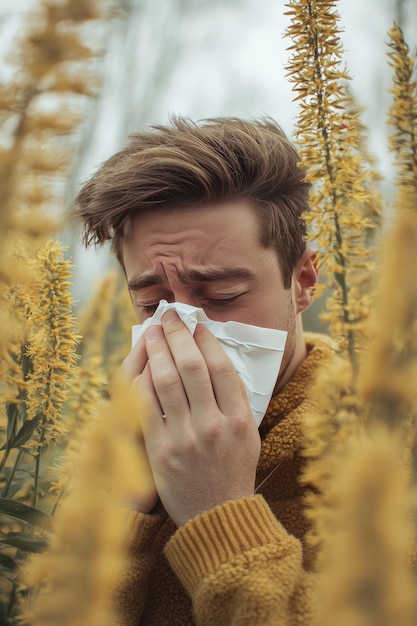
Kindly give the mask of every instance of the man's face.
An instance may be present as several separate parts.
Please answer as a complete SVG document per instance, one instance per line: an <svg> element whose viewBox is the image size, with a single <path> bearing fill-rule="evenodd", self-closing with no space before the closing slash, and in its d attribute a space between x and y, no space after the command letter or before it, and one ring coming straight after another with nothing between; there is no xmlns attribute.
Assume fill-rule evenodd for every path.
<svg viewBox="0 0 417 626"><path fill-rule="evenodd" d="M232 320L248 324L289 331L281 372L281 377L290 364L296 351L297 331L296 317L299 311L294 285L285 290L275 249L263 247L259 240L259 225L249 200L237 199L191 209L159 210L141 215L134 220L130 234L125 240L123 248L123 261L128 284L138 323L153 315L161 298L170 302L177 301L202 308L210 319L218 321Z"/></svg>

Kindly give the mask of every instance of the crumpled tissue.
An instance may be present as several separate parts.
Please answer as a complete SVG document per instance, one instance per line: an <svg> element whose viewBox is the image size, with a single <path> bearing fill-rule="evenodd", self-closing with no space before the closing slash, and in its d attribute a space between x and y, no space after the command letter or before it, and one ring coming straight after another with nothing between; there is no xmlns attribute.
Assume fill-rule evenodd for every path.
<svg viewBox="0 0 417 626"><path fill-rule="evenodd" d="M174 309L187 327L192 335L198 323L202 323L216 336L233 364L245 387L254 418L258 426L262 421L274 389L280 368L285 346L287 335L286 331L260 327L233 321L221 322L210 320L202 309L178 302L169 303L165 300L161 300L157 309L152 317L147 319L144 323L132 327L132 347L136 343L145 331L152 325L161 324L161 317L168 309Z"/></svg>

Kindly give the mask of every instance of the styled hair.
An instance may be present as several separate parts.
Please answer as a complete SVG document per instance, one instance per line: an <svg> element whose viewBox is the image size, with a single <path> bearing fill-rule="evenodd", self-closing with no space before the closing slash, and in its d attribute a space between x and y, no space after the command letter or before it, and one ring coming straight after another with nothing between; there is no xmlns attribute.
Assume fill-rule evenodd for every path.
<svg viewBox="0 0 417 626"><path fill-rule="evenodd" d="M305 249L306 228L302 215L308 208L309 185L305 180L305 172L300 166L298 154L279 126L273 120L246 121L235 118L220 118L203 120L198 123L179 117L170 119L170 125L155 125L142 132L133 133L127 146L107 160L85 184L75 200L74 211L83 223L83 240L86 246L93 244L100 245L109 239L119 262L123 265L123 242L136 215L146 211L157 211L159 207L168 208L198 207L229 199L245 198L251 200L259 221L259 235L262 246L276 249L285 287L290 288L293 269Z"/></svg>

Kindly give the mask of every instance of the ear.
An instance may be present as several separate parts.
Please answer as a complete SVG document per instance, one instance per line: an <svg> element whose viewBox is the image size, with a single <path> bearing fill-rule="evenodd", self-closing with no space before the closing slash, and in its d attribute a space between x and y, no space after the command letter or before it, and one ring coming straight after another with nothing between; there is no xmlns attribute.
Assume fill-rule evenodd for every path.
<svg viewBox="0 0 417 626"><path fill-rule="evenodd" d="M318 271L316 265L316 251L311 249L307 248L298 261L293 273L293 282L295 298L296 308L297 313L300 313L308 308L312 304L316 285L318 280Z"/></svg>

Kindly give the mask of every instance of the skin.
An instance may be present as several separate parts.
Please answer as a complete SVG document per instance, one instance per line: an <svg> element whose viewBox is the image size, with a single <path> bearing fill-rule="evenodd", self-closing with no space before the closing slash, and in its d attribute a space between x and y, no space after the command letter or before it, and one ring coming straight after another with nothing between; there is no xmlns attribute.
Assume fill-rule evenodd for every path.
<svg viewBox="0 0 417 626"><path fill-rule="evenodd" d="M155 481L154 493L138 504L138 509L145 513L151 510L159 497L171 518L179 526L196 515L228 500L253 495L256 469L260 451L260 438L240 379L218 341L203 325L198 325L193 337L173 310L162 317L162 326L151 326L124 362L123 369L133 386L148 398L149 413L142 423L144 442ZM219 321L230 320L288 331L287 343L275 392L288 382L306 355L301 314L310 304L317 277L313 251L307 249L294 268L290 290L284 288L276 251L261 246L257 218L248 199L238 199L190 209L159 210L137 216L123 247L124 269L139 324L152 315L160 300L177 301L203 308L209 318Z"/></svg>

